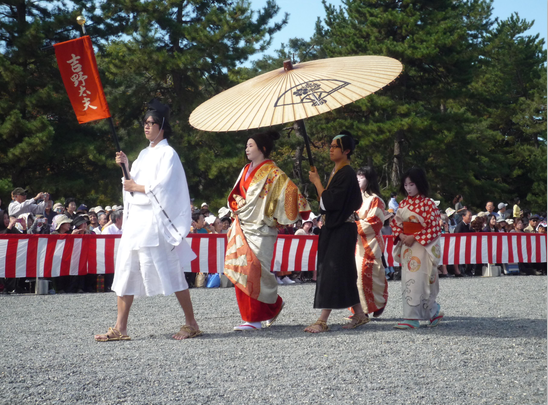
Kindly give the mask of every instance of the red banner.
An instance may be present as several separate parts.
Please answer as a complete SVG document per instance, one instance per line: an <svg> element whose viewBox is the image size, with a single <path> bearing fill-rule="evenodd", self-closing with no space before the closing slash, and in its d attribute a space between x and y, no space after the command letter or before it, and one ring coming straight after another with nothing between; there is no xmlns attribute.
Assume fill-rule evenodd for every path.
<svg viewBox="0 0 548 405"><path fill-rule="evenodd" d="M79 123L81 124L110 117L110 113L99 75L96 60L91 41L89 36L85 36L80 38L60 43L54 45L57 60L62 79L73 108Z"/></svg>

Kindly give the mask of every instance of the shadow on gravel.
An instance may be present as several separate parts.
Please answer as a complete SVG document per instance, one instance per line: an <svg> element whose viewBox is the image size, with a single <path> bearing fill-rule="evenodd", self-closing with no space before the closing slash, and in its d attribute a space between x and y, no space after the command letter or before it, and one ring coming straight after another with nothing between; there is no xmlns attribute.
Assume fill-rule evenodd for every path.
<svg viewBox="0 0 548 405"><path fill-rule="evenodd" d="M237 332L229 329L225 332L212 332L204 331L204 335L192 340L239 339L278 339L283 340L304 337L323 337L327 338L336 336L365 334L394 333L403 335L410 334L446 336L481 337L506 338L533 338L546 339L547 325L546 319L533 319L457 317L445 317L442 323L436 328L431 328L424 325L418 330L397 330L392 327L400 319L392 318L378 319L362 327L352 330L342 330L343 323L330 325L330 330L324 333L312 334L304 332L305 324L289 325L280 324L270 328L265 328L259 331L243 331ZM173 333L143 337L135 340L172 339Z"/></svg>

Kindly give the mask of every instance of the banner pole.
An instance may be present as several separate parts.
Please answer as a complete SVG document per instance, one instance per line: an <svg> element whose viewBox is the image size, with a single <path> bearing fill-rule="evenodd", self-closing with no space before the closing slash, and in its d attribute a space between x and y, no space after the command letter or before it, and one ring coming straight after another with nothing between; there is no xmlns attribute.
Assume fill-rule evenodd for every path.
<svg viewBox="0 0 548 405"><path fill-rule="evenodd" d="M116 152L121 152L119 142L115 128L114 121L111 115L108 120L110 126L112 137L116 147ZM81 15L77 17L77 23L81 26L82 32L81 37L86 35L85 25L86 19ZM125 179L129 180L130 178L126 166L123 162L121 165L122 169ZM133 192L130 193L133 195Z"/></svg>

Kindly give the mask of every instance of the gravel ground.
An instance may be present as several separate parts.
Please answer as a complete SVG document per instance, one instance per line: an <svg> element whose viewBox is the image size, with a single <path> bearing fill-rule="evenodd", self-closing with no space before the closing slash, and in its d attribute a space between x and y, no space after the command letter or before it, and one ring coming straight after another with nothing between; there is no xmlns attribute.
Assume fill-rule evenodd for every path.
<svg viewBox="0 0 548 405"><path fill-rule="evenodd" d="M439 301L446 315L439 327L407 331L392 329L401 312L400 281L389 281L389 304L382 317L352 331L341 330L347 311L333 311L331 318L331 331L318 335L305 334L303 328L317 319L318 312L312 308L314 284L282 286L279 291L287 305L273 328L256 332L233 332L232 328L240 321L233 289L192 289L191 293L198 322L205 333L204 337L180 342L170 338L182 323L182 313L174 296L143 298L134 301L129 330L132 341L96 343L92 336L114 325L116 313L114 293L46 296L22 295L0 296L0 315L3 325L0 331L0 404L67 403L112 404L229 404L292 404L301 403L326 404L547 404L546 276L505 276L496 278L442 279Z"/></svg>

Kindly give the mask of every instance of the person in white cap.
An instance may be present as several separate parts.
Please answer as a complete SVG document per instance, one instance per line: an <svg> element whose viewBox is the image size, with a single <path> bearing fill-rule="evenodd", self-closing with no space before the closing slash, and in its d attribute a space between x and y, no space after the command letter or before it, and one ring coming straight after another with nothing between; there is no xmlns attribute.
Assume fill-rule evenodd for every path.
<svg viewBox="0 0 548 405"><path fill-rule="evenodd" d="M498 204L498 218L505 219L506 219L509 217L507 212L507 208L506 208L508 204L502 202Z"/></svg>
<svg viewBox="0 0 548 405"><path fill-rule="evenodd" d="M187 283L183 269L196 257L185 239L190 229L190 200L185 173L179 157L175 151L168 143L167 138L172 134L168 120L170 108L153 99L144 119L144 132L151 145L143 150L131 167L130 179L123 180L123 191L124 207L123 231L116 258L114 280L111 289L117 293L118 316L115 327L104 334L95 336L95 340L100 342L130 340L127 331L129 313L135 296L169 295L174 293L183 310L186 322L173 337L178 340L197 337L202 334L195 319ZM119 151L116 155L116 163L128 165L127 155Z"/></svg>

